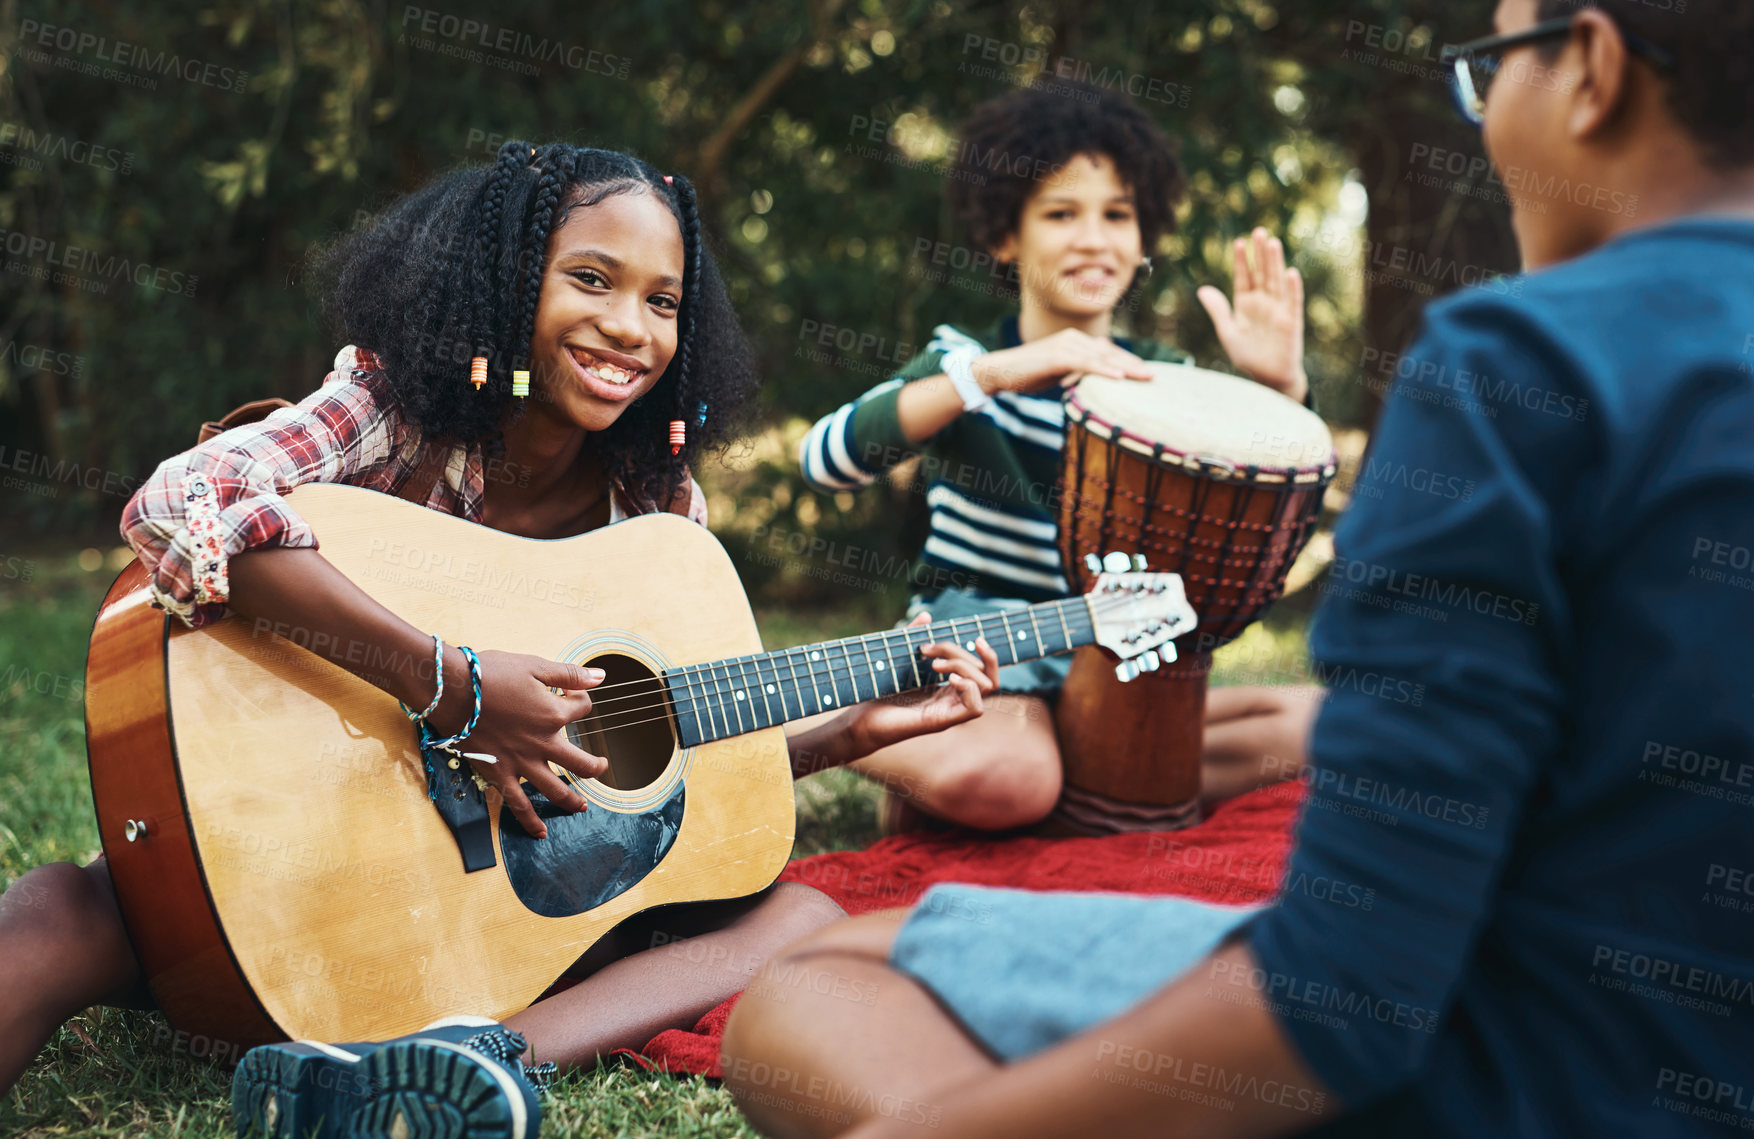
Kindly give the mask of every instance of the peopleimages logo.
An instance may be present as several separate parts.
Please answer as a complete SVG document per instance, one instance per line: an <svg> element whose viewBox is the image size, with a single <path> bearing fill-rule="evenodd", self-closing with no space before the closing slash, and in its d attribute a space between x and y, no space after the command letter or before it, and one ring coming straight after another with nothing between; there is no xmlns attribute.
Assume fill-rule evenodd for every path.
<svg viewBox="0 0 1754 1139"><path fill-rule="evenodd" d="M0 343L0 361L27 371L37 371L58 376L78 377L82 374L85 359L81 356L36 345L21 343L15 339Z"/></svg>
<svg viewBox="0 0 1754 1139"><path fill-rule="evenodd" d="M132 171L134 159L133 153L94 144L51 131L34 129L28 124L6 121L0 123L0 149L11 150L17 155L38 159L46 157L66 160L76 164L126 174ZM40 168L40 163L35 163L32 168Z"/></svg>
<svg viewBox="0 0 1754 1139"><path fill-rule="evenodd" d="M194 296L199 277L115 255L105 255L92 250L16 230L0 229L0 248L6 255L40 262L52 269L61 269L90 279L127 280L137 285L185 296Z"/></svg>
<svg viewBox="0 0 1754 1139"><path fill-rule="evenodd" d="M1459 583L1410 572L1383 565L1336 555L1327 575L1327 583L1334 584L1345 582L1423 602L1432 602L1454 610L1467 610L1479 615L1500 618L1533 626L1538 619L1540 608L1538 603Z"/></svg>
<svg viewBox="0 0 1754 1139"><path fill-rule="evenodd" d="M401 20L402 34L433 37L437 40L404 40L419 48L534 75L537 63L555 63L572 70L624 79L630 74L631 58L607 53L472 18L466 18L415 5L405 5Z"/></svg>
<svg viewBox="0 0 1754 1139"><path fill-rule="evenodd" d="M233 93L245 92L250 72L220 65L171 51L157 50L75 29L28 19L21 21L19 38L27 49L50 51L91 58L98 64L113 63L136 72L175 78ZM105 79L120 76L104 74Z"/></svg>

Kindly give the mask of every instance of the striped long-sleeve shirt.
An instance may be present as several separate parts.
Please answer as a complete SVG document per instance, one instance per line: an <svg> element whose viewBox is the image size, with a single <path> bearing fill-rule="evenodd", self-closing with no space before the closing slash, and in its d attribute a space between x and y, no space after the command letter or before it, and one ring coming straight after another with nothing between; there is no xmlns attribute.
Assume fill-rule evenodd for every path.
<svg viewBox="0 0 1754 1139"><path fill-rule="evenodd" d="M929 532L911 578L919 592L929 596L951 586L1034 602L1064 596L1069 588L1061 567L1056 511L1065 425L1061 390L1056 386L1036 394L998 393L986 408L959 416L933 437L914 445L905 438L896 407L903 384L942 372L941 357L953 347L973 341L989 352L1020 345L1014 316L984 331L972 334L950 325L938 325L927 347L896 376L817 421L801 445L802 471L810 485L826 491L851 490L871 483L888 468L918 453L922 458L917 484L924 488L930 513ZM1153 341L1116 342L1144 359L1189 363L1185 352Z"/></svg>

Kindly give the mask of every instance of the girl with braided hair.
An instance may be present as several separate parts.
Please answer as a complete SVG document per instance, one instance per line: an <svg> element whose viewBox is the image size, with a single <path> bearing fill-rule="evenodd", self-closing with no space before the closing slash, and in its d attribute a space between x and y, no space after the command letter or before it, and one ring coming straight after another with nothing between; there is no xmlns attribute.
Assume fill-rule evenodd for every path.
<svg viewBox="0 0 1754 1139"><path fill-rule="evenodd" d="M549 764L586 778L604 774L608 762L569 743L564 726L587 715L600 670L487 648L471 659L382 607L319 554L313 533L282 496L308 481L348 483L414 499L433 509L531 539L568 537L639 514L669 510L705 524L705 503L688 465L703 447L723 442L755 385L746 347L704 239L690 182L614 151L509 142L491 167L453 171L407 197L318 255L328 314L347 344L321 389L258 423L233 428L162 464L126 507L121 529L150 575L154 601L192 627L231 613L307 631L313 650L400 699L438 738L467 730L471 764L533 837L548 833L523 784L566 813L587 803ZM821 893L785 883L748 900L674 907L626 923L574 967L583 981L501 1024L469 1017L379 1045L274 1044L245 1056L233 1085L238 1127L276 1136L399 1134L533 1137L541 1113L523 1060L532 1052L570 1066L688 1025L743 987L771 952L842 913ZM59 1024L91 1003L149 1001L102 858L86 867L58 863L30 871L0 898L0 951L14 981L0 1005L0 1091L13 1084ZM795 772L817 770L973 717L997 682L997 661L983 642L978 657L952 644L923 649L949 682L920 704L867 703L792 738ZM390 1047L395 1080L364 1079L366 1056Z"/></svg>

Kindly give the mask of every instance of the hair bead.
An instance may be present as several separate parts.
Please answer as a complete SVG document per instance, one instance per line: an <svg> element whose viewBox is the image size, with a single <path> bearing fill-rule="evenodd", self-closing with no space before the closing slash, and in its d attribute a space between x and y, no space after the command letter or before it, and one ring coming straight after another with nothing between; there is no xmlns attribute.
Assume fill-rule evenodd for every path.
<svg viewBox="0 0 1754 1139"><path fill-rule="evenodd" d="M476 356L471 360L470 371L470 381L478 392L484 385L487 378L488 359L484 356Z"/></svg>
<svg viewBox="0 0 1754 1139"><path fill-rule="evenodd" d="M672 455L678 455L686 442L686 428L684 420L672 420L669 425L669 439Z"/></svg>
<svg viewBox="0 0 1754 1139"><path fill-rule="evenodd" d="M519 398L528 397L530 389L530 372L526 370L513 370L512 375L512 396Z"/></svg>

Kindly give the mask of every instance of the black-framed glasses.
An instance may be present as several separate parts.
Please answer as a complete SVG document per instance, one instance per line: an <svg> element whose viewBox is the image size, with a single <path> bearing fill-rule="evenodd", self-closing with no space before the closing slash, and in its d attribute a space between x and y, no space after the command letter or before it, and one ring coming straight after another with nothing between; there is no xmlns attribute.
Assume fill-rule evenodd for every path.
<svg viewBox="0 0 1754 1139"><path fill-rule="evenodd" d="M1485 37L1445 48L1440 58L1452 67L1451 92L1457 109L1465 121L1477 126L1484 122L1485 103L1490 85L1500 68L1503 54L1512 49L1543 40L1569 35L1573 24L1571 16L1542 21L1519 32ZM1661 71L1673 71L1678 64L1672 52L1621 27L1621 35L1629 49L1642 55Z"/></svg>

